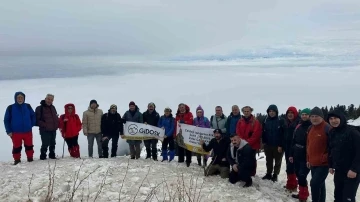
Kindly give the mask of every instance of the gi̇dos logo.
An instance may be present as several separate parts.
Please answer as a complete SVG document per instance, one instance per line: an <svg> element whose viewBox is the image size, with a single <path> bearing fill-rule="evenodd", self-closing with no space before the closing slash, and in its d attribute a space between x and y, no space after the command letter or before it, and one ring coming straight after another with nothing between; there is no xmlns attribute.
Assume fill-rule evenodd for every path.
<svg viewBox="0 0 360 202"><path fill-rule="evenodd" d="M134 124L132 124L128 126L128 132L130 135L134 135L138 133L138 126Z"/></svg>

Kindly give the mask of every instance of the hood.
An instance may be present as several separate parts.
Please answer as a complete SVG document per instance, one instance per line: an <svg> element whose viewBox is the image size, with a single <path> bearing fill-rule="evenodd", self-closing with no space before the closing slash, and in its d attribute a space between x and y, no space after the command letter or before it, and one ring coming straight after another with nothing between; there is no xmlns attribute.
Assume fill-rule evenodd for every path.
<svg viewBox="0 0 360 202"><path fill-rule="evenodd" d="M286 114L286 116L288 112L291 111L294 115L294 120L296 120L298 116L298 110L295 108L297 107L291 106L287 109Z"/></svg>
<svg viewBox="0 0 360 202"><path fill-rule="evenodd" d="M17 101L16 97L21 94L22 95L24 96L24 102L25 104L25 99L26 97L24 93L20 91L18 92L16 92L14 96L14 101L17 105L18 104Z"/></svg>
<svg viewBox="0 0 360 202"><path fill-rule="evenodd" d="M201 110L203 114L202 117L204 117L204 111L202 107L201 106L200 104L196 109L196 113L198 110Z"/></svg>
<svg viewBox="0 0 360 202"><path fill-rule="evenodd" d="M275 105L273 104L269 106L267 110L267 114L269 114L269 111L272 110L276 112L276 116L278 116L279 112L278 111L278 107Z"/></svg>
<svg viewBox="0 0 360 202"><path fill-rule="evenodd" d="M239 146L239 149L241 149L246 145L249 143L245 140L243 139L242 138Z"/></svg>
<svg viewBox="0 0 360 202"><path fill-rule="evenodd" d="M328 114L327 118L327 122L329 122L330 117L336 117L340 119L340 125L336 128L342 128L348 125L347 124L347 123L345 115L340 111L338 110L332 110L334 111L330 111Z"/></svg>
<svg viewBox="0 0 360 202"><path fill-rule="evenodd" d="M65 115L72 115L76 114L76 109L74 104L73 103L69 103L64 106L65 111ZM72 114L69 114L68 110L66 109L70 106L74 107L73 108L73 110Z"/></svg>
<svg viewBox="0 0 360 202"><path fill-rule="evenodd" d="M185 104L185 106L186 112L184 113L186 113L190 112L190 110L189 106ZM180 114L180 112L178 108L176 115Z"/></svg>

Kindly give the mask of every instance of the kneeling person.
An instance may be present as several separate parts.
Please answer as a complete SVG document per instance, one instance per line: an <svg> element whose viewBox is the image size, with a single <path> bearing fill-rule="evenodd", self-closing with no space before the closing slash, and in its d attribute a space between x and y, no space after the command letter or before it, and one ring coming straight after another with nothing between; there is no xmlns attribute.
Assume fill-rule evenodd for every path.
<svg viewBox="0 0 360 202"><path fill-rule="evenodd" d="M200 145L201 144L203 149L207 152L213 150L213 156L212 161L209 166L205 169L205 176L220 174L221 178L228 178L230 170L229 169L229 163L228 163L226 158L227 152L229 148L230 142L229 138L223 136L220 129L215 129L214 132L214 138L210 141L208 145L207 146L203 140L200 141Z"/></svg>
<svg viewBox="0 0 360 202"><path fill-rule="evenodd" d="M245 183L244 187L248 187L252 186L252 180L251 175L254 169L255 169L256 155L256 150L253 149L248 143L248 142L242 139L237 135L232 133L231 138L231 144L228 151L227 158L227 159L230 164L232 168L232 171L230 172L229 179L230 183L234 184L239 181L244 181Z"/></svg>

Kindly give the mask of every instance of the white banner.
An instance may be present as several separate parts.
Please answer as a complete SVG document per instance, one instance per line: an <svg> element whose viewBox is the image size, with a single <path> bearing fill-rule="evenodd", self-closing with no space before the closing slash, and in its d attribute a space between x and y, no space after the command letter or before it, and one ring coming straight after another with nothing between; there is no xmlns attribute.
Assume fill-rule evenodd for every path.
<svg viewBox="0 0 360 202"><path fill-rule="evenodd" d="M178 146L185 148L190 151L201 154L207 154L209 153L203 150L201 145L200 144L200 140L204 140L207 145L213 137L214 137L213 132L214 129L206 128L202 128L190 125L184 124L179 123L177 129L177 134L176 139Z"/></svg>
<svg viewBox="0 0 360 202"><path fill-rule="evenodd" d="M131 122L127 121L124 126L124 131L125 139L132 140L143 140L154 139L158 139L162 141L164 138L165 132L166 131L161 128L153 126L146 124Z"/></svg>

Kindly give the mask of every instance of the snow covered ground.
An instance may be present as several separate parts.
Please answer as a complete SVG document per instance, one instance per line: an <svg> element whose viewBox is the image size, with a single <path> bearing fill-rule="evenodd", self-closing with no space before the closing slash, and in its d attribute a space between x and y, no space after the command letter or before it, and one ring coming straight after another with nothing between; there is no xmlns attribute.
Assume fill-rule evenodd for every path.
<svg viewBox="0 0 360 202"><path fill-rule="evenodd" d="M348 123L350 125L356 126L360 126L360 117L354 120L349 120Z"/></svg>
<svg viewBox="0 0 360 202"><path fill-rule="evenodd" d="M73 197L73 201L96 201L116 201L170 201L177 200L179 196L185 196L183 201L224 202L246 201L251 202L290 202L295 201L283 189L285 182L285 166L283 166L278 182L265 181L260 179L265 172L266 167L264 159L258 160L258 172L254 179L254 186L250 188L242 188L243 183L231 184L218 176L204 177L203 169L197 165L195 157L191 166L187 168L185 164L179 164L175 161L171 163L141 159L132 160L125 156L108 159L74 159L67 157L56 161L56 166L54 170L55 160L47 161L37 161L30 163L22 163L14 167L8 162L0 163L0 201L20 202L30 199L34 202L43 201L48 194L49 186L49 166L55 174L52 178L54 183L52 198L56 201L69 201L74 189L74 179L78 176L76 184L78 188ZM327 201L333 201L333 177L329 175L326 182L327 190ZM359 195L356 200L360 200Z"/></svg>

